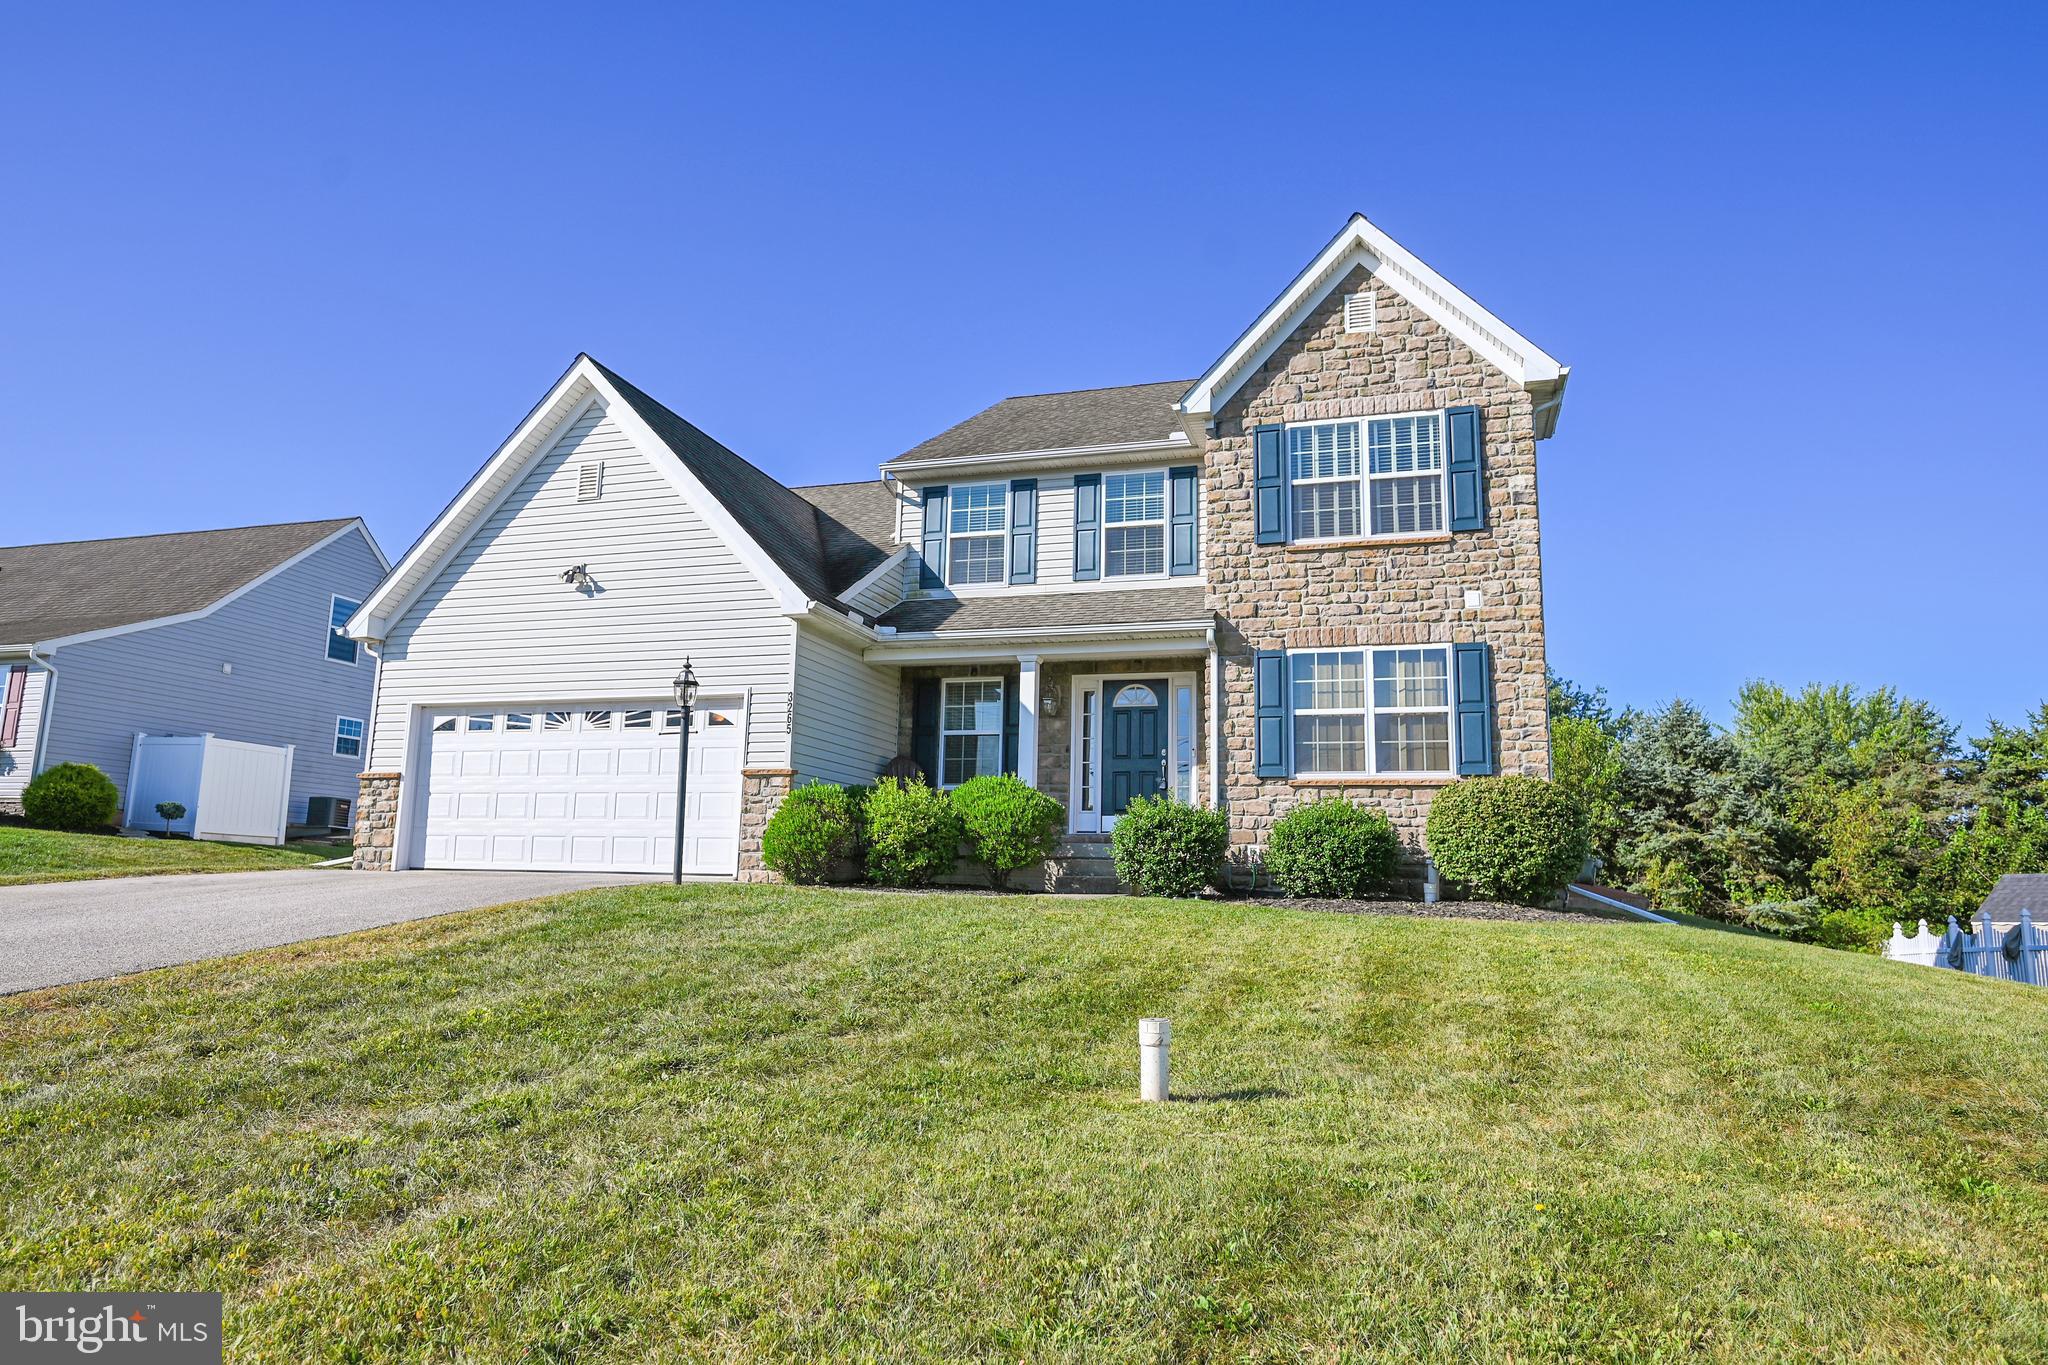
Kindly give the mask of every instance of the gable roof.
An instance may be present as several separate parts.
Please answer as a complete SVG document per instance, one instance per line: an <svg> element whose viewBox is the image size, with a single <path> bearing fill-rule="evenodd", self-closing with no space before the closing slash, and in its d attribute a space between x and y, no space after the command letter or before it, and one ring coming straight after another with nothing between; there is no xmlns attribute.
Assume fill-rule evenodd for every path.
<svg viewBox="0 0 2048 1365"><path fill-rule="evenodd" d="M80 635L200 612L348 529L362 526L357 518L325 520L0 548L0 644L39 644Z"/></svg>
<svg viewBox="0 0 2048 1365"><path fill-rule="evenodd" d="M1989 915L1994 925L2003 928L2017 923L2022 910L2030 911L2038 924L2048 927L2048 874L2003 874L1981 906L1980 913Z"/></svg>
<svg viewBox="0 0 2048 1365"><path fill-rule="evenodd" d="M1133 385L1009 397L954 425L889 462L898 466L1003 454L1185 441L1174 405L1189 388L1189 381L1170 381Z"/></svg>
<svg viewBox="0 0 2048 1365"><path fill-rule="evenodd" d="M1560 400L1570 371L1418 259L1362 214L1356 214L1177 402L1179 411L1195 425L1211 420L1240 386L1354 268L1363 266L1521 386L1542 398ZM1538 416L1536 435L1541 440L1554 432L1557 410L1554 403Z"/></svg>
<svg viewBox="0 0 2048 1365"><path fill-rule="evenodd" d="M897 499L880 480L870 480L796 487L791 490L814 506L825 570L830 581L841 591L867 574L896 550Z"/></svg>

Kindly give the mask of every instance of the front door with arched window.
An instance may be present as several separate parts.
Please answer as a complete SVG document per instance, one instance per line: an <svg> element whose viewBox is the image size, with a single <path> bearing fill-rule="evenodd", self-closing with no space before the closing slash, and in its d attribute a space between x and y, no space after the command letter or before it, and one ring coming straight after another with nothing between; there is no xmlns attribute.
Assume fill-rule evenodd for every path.
<svg viewBox="0 0 2048 1365"><path fill-rule="evenodd" d="M1167 715L1165 701L1169 691L1166 679L1106 680L1102 691L1107 703L1103 738L1102 815L1114 819L1137 797L1157 795L1166 789Z"/></svg>

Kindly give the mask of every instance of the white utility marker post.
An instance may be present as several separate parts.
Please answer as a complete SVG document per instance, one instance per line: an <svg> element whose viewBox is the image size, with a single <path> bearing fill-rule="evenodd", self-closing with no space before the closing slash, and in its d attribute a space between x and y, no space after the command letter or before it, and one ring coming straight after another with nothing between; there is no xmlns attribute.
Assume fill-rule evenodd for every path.
<svg viewBox="0 0 2048 1365"><path fill-rule="evenodd" d="M1139 1022L1141 1100L1162 1102L1168 1100L1169 1074L1170 1021L1163 1018L1143 1018Z"/></svg>

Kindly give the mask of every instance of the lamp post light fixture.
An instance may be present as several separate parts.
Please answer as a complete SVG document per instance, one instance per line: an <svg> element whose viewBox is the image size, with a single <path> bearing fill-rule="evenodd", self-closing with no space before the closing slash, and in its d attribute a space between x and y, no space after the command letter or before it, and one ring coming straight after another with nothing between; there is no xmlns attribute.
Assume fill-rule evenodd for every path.
<svg viewBox="0 0 2048 1365"><path fill-rule="evenodd" d="M698 683L687 655L686 662L672 684L675 699L680 711L679 763L674 841L673 883L680 886L684 859L684 842L690 734L693 727L693 704L698 692Z"/></svg>

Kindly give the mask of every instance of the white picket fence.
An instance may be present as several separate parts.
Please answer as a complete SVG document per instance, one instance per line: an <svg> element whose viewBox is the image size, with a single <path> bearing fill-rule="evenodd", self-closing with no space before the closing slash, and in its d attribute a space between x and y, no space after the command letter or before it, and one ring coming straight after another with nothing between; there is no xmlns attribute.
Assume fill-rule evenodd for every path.
<svg viewBox="0 0 2048 1365"><path fill-rule="evenodd" d="M1951 916L1944 934L1932 934L1925 919L1919 922L1917 933L1910 935L1895 921L1893 933L1883 946L1883 955L1892 960L1963 971L1977 975L2037 985L2048 985L2048 934L2034 923L2028 910L2022 910L2017 926L2001 931L1981 912L1974 932L1965 929Z"/></svg>

